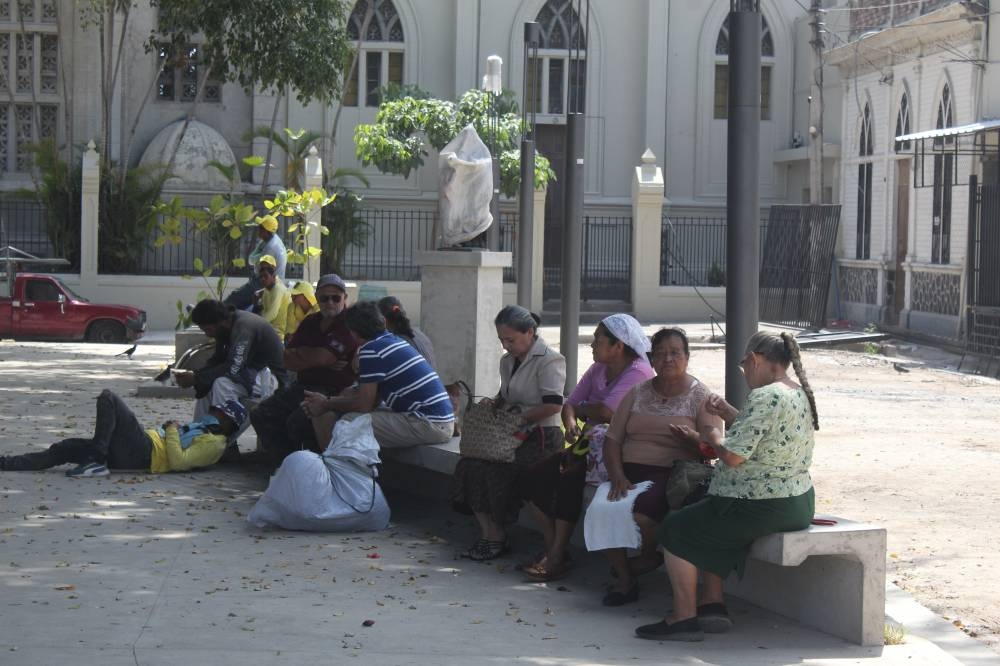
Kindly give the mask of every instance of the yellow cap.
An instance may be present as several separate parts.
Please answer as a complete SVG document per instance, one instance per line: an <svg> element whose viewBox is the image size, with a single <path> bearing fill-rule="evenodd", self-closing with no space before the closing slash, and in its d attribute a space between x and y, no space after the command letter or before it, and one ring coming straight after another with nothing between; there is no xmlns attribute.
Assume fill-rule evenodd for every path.
<svg viewBox="0 0 1000 666"><path fill-rule="evenodd" d="M315 306L317 302L312 284L305 280L300 280L291 288L290 293L292 296L297 295L304 295L311 305Z"/></svg>
<svg viewBox="0 0 1000 666"><path fill-rule="evenodd" d="M278 221L272 214L257 218L258 224L266 230L272 233L276 232L278 228Z"/></svg>
<svg viewBox="0 0 1000 666"><path fill-rule="evenodd" d="M270 255L264 255L259 258L258 263L258 268L262 265L269 265L275 268L277 267L276 259Z"/></svg>

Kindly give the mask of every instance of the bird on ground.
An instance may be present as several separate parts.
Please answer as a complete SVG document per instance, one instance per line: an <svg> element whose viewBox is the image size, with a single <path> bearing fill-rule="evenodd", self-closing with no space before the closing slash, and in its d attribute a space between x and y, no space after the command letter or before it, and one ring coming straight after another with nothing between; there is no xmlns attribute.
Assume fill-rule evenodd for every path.
<svg viewBox="0 0 1000 666"><path fill-rule="evenodd" d="M134 344L132 347L114 356L117 357L126 356L130 361L132 358L132 356L135 352L137 348L137 344Z"/></svg>
<svg viewBox="0 0 1000 666"><path fill-rule="evenodd" d="M893 363L893 368L899 373L907 373L911 371L900 363Z"/></svg>
<svg viewBox="0 0 1000 666"><path fill-rule="evenodd" d="M170 363L157 375L153 379L153 380L161 383L165 383L170 377L171 371L175 365L172 363Z"/></svg>

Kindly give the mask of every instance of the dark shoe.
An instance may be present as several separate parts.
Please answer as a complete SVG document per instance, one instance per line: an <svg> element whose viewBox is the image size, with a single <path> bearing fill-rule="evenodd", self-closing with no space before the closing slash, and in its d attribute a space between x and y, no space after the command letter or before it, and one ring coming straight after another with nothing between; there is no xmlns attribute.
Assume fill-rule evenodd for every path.
<svg viewBox="0 0 1000 666"><path fill-rule="evenodd" d="M241 454L238 444L232 443L227 446L218 462L223 463L236 463L241 462Z"/></svg>
<svg viewBox="0 0 1000 666"><path fill-rule="evenodd" d="M486 561L498 558L507 553L510 547L509 541L492 541L485 539L479 539L467 550L463 557L476 561Z"/></svg>
<svg viewBox="0 0 1000 666"><path fill-rule="evenodd" d="M69 470L65 473L68 478L88 478L105 477L109 475L109 470L105 464L95 462L81 464Z"/></svg>
<svg viewBox="0 0 1000 666"><path fill-rule="evenodd" d="M724 633L730 630L734 625L733 621L726 608L723 603L710 603L697 606L697 617L698 623L703 631L707 633Z"/></svg>
<svg viewBox="0 0 1000 666"><path fill-rule="evenodd" d="M638 581L635 581L630 589L624 593L620 591L612 589L604 596L602 602L603 606L616 607L630 603L637 602L639 595L639 588Z"/></svg>
<svg viewBox="0 0 1000 666"><path fill-rule="evenodd" d="M638 627L635 631L636 636L644 639L664 641L682 641L695 642L704 640L704 633L699 624L698 618L690 618L670 624L664 621Z"/></svg>

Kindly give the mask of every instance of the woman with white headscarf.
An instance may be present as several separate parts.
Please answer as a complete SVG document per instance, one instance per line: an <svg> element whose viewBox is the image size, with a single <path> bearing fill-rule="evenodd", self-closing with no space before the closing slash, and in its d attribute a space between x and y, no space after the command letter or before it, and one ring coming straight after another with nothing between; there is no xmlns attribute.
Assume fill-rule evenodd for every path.
<svg viewBox="0 0 1000 666"><path fill-rule="evenodd" d="M584 422L584 439L589 442L589 452L584 450L584 444L561 452L544 460L530 470L526 485L528 504L545 539L545 551L522 569L532 580L545 581L554 580L566 574L566 548L582 511L583 491L588 480L597 482L606 479L600 457L600 445L609 422L620 401L636 385L653 377L655 373L647 359L650 343L638 321L628 314L614 314L602 320L595 330L591 346L594 362L584 374L561 410L567 442L575 442L582 436L578 419Z"/></svg>

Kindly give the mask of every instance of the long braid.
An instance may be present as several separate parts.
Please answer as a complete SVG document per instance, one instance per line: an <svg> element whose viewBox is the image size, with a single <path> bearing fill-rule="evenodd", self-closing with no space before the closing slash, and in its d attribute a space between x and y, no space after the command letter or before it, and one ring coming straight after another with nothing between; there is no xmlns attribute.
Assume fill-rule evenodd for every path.
<svg viewBox="0 0 1000 666"><path fill-rule="evenodd" d="M810 386L803 366L801 361L799 345L793 336L787 332L782 332L781 337L783 341L792 365L801 386L806 394L812 414L814 429L819 431L819 425L818 414L814 394Z"/></svg>

